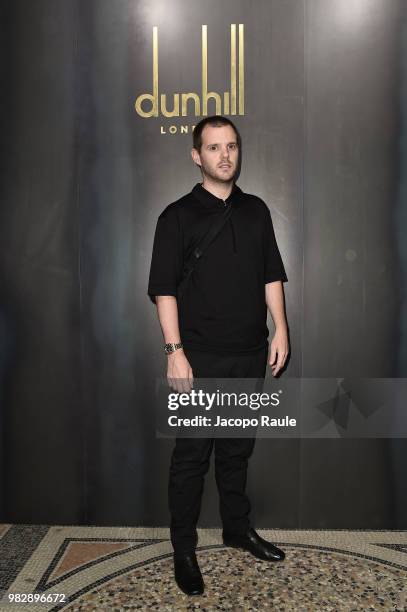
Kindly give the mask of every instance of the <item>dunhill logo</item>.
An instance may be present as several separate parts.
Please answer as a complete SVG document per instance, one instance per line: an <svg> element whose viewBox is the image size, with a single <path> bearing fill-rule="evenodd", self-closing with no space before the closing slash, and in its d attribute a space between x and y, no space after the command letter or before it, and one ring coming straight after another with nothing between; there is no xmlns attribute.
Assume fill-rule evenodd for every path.
<svg viewBox="0 0 407 612"><path fill-rule="evenodd" d="M166 94L159 94L158 47L158 26L153 27L153 93L144 93L137 97L135 104L136 111L142 118L158 117L160 112L165 117L187 116L191 103L195 116L208 116L208 100L213 99L215 103L215 114L232 115L244 115L244 25L240 23L238 28L239 41L237 54L236 33L236 24L231 24L230 39L230 91L223 92L223 110L221 93L208 91L207 26L202 24L202 90L201 97L195 92L173 94L173 102L172 109L168 109ZM144 101L152 104L150 110L143 110L142 105ZM180 100L181 102L181 114L180 111Z"/></svg>

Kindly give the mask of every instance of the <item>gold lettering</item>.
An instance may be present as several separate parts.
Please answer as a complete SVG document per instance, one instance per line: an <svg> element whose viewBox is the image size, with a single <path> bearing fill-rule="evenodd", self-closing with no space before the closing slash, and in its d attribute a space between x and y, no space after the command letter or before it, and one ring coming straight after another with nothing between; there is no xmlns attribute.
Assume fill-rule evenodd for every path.
<svg viewBox="0 0 407 612"><path fill-rule="evenodd" d="M163 125L160 126L160 134L164 135L168 135L169 134L173 135L177 133L183 134L187 134L192 133L195 127L195 124L191 125L185 124L177 126L177 125L170 125L167 132L167 127Z"/></svg>
<svg viewBox="0 0 407 612"><path fill-rule="evenodd" d="M215 92L207 92L208 82L207 59L207 26L202 24L202 115L208 115L207 104L209 99L214 99L216 106L215 114L221 114L221 99L220 95Z"/></svg>
<svg viewBox="0 0 407 612"><path fill-rule="evenodd" d="M188 99L193 99L195 103L195 116L199 116L200 114L200 100L198 94L194 93L183 93L182 96L182 113L181 111L182 116L186 116L187 114L187 103Z"/></svg>
<svg viewBox="0 0 407 612"><path fill-rule="evenodd" d="M229 114L229 94L230 96L229 92L224 92L224 113L225 115Z"/></svg>
<svg viewBox="0 0 407 612"><path fill-rule="evenodd" d="M236 24L231 24L231 115L236 115L236 97L237 93L236 84Z"/></svg>
<svg viewBox="0 0 407 612"><path fill-rule="evenodd" d="M166 107L166 94L161 94L161 111L164 116L168 117L179 116L179 94L173 94L174 98L174 108L172 111L168 111Z"/></svg>
<svg viewBox="0 0 407 612"><path fill-rule="evenodd" d="M136 100L135 104L135 108L138 114L143 117L149 117L153 116L158 117L158 29L156 25L153 28L153 95L149 94L143 94L139 96ZM141 105L144 100L150 100L152 103L152 107L151 111L143 111Z"/></svg>
<svg viewBox="0 0 407 612"><path fill-rule="evenodd" d="M244 24L239 24L239 114L244 116Z"/></svg>
<svg viewBox="0 0 407 612"><path fill-rule="evenodd" d="M219 94L215 92L205 92L203 95L203 107L205 107L205 112L203 112L204 116L208 114L207 109L207 103L209 99L214 99L215 101L215 114L220 115L222 111L221 110L221 98Z"/></svg>
<svg viewBox="0 0 407 612"><path fill-rule="evenodd" d="M207 100L204 95L204 92L207 92L207 26L202 24L202 51L201 49L202 57L202 94L203 98L202 109L202 114L207 116Z"/></svg>
<svg viewBox="0 0 407 612"><path fill-rule="evenodd" d="M207 25L202 25L202 61L201 65L202 73L202 103L199 95L194 92L172 94L174 99L173 110L167 110L167 93L159 96L158 69L158 26L153 26L153 92L142 94L135 100L135 110L143 118L158 117L160 111L164 117L173 117L180 116L180 95L181 97L181 116L188 116L188 101L193 100L194 116L208 116L208 100L213 99L215 103L215 114L222 114L222 96L216 92L208 91L208 52ZM239 115L244 115L245 110L244 101L244 24L239 24L238 39L238 50L236 36L236 24L231 24L230 41L230 91L224 92L223 97L224 114L236 115L238 110ZM148 101L151 105L150 111L142 108L144 101ZM167 133L162 131L164 126L161 126L161 133Z"/></svg>

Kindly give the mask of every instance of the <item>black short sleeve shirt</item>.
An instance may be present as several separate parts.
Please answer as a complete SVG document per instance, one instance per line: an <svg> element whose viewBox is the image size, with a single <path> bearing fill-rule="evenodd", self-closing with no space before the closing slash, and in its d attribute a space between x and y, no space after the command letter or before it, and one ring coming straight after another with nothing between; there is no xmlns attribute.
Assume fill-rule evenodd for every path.
<svg viewBox="0 0 407 612"><path fill-rule="evenodd" d="M148 287L148 293L153 302L158 294L177 296L177 288L183 276L184 265L195 247L225 206L233 206L232 215L196 265L182 298L178 303L178 310L181 339L185 348L223 353L245 353L261 349L267 345L268 330L266 325L267 313L265 298L265 284L276 281L288 281L277 244L270 212L266 204L258 197L244 192L235 184L229 197L222 201L197 183L190 193L167 206L158 218L154 239Z"/></svg>

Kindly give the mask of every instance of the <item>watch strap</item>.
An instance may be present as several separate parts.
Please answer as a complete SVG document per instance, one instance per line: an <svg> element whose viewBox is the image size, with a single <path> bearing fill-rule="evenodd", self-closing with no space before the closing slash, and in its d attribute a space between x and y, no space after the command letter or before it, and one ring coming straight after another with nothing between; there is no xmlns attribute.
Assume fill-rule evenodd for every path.
<svg viewBox="0 0 407 612"><path fill-rule="evenodd" d="M181 342L179 343L166 343L164 346L164 350L167 355L170 354L183 347L182 343Z"/></svg>

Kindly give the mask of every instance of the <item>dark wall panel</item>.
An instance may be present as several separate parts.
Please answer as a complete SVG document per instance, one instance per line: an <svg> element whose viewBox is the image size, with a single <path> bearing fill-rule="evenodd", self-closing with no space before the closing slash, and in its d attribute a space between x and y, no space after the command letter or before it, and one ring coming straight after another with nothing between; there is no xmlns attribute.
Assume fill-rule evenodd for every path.
<svg viewBox="0 0 407 612"><path fill-rule="evenodd" d="M304 203L304 295L302 328L303 332L303 375L311 377L395 377L405 374L398 364L399 320L404 279L399 275L395 215L397 205L399 166L399 136L401 128L400 88L405 77L401 71L401 45L406 24L404 3L387 3L379 0L353 3L312 0L306 3L305 52L306 79ZM403 484L402 470L394 472L393 455L395 447L400 449L396 463L407 453L406 440L303 440L301 447L301 526L351 528L406 527L405 519L397 518L396 507L407 511L406 500L399 497Z"/></svg>
<svg viewBox="0 0 407 612"><path fill-rule="evenodd" d="M184 0L163 4L145 0L17 1L2 4L2 115L1 198L0 379L1 485L0 520L12 522L153 525L167 525L167 474L172 442L155 438L154 389L156 378L166 373L161 334L155 310L146 294L154 228L159 213L201 179L190 158L192 127L201 117L139 117L133 105L140 94L153 92L153 26L158 26L159 89L172 107L172 94L201 90L201 26L208 25L208 83L210 91L225 92L230 86L230 24L244 24L245 114L233 117L243 136L243 166L238 182L244 191L256 193L268 203L289 279L285 287L292 354L284 377L403 376L406 368L403 304L405 269L400 236L400 221L403 217L403 94L407 67L402 62L406 25L404 1L290 0L188 3ZM403 440L259 440L251 461L248 485L257 526L405 528L406 502L401 480L407 448ZM212 471L207 478L201 525L219 525L217 494ZM188 134L180 133L181 125L188 125Z"/></svg>
<svg viewBox="0 0 407 612"><path fill-rule="evenodd" d="M2 329L7 332L7 343L2 342L3 383L1 400L3 465L2 474L2 520L14 522L52 523L56 519L61 522L82 520L84 511L83 480L84 471L83 452L84 442L80 360L79 207L77 196L77 154L75 150L75 3L17 2L4 7L2 26L7 34L3 40L4 48L2 53L5 81L2 85L4 138L2 142L1 230L1 307Z"/></svg>

